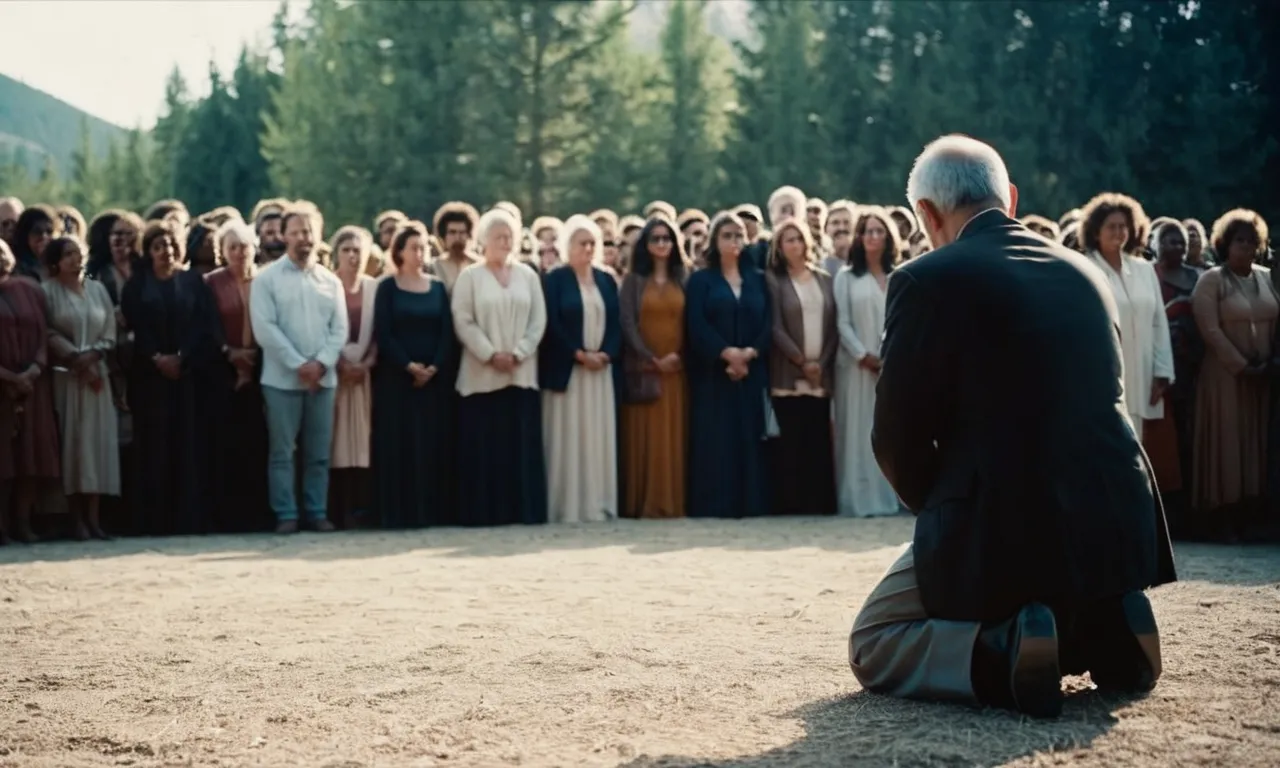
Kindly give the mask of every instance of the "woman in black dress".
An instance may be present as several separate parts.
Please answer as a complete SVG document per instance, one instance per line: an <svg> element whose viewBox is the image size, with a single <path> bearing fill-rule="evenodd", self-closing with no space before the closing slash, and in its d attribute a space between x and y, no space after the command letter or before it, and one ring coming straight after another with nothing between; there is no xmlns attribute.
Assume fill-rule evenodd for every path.
<svg viewBox="0 0 1280 768"><path fill-rule="evenodd" d="M429 236L423 224L413 221L402 224L391 239L390 258L397 271L379 284L375 300L374 329L379 352L374 374L372 449L371 462L374 473L373 507L385 528L408 528L453 523L452 410L457 343L453 331L450 303L443 281L424 272Z"/></svg>
<svg viewBox="0 0 1280 768"><path fill-rule="evenodd" d="M134 482L132 490L133 532L142 535L200 534L207 530L211 511L208 465L209 410L205 407L201 384L217 354L216 316L210 292L199 273L182 268L181 240L172 225L157 221L148 227L142 240L143 259L124 287L121 304L128 326L134 330L134 354L128 374L128 397L134 425Z"/></svg>

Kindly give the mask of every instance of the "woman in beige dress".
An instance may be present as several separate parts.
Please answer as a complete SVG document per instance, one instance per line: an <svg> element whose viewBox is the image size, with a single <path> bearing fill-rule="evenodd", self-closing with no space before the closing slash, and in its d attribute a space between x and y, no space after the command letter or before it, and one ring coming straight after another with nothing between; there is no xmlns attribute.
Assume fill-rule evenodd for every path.
<svg viewBox="0 0 1280 768"><path fill-rule="evenodd" d="M115 313L110 297L100 282L83 279L84 252L78 240L65 237L56 239L45 248L42 258L50 279L42 283L48 303L49 318L48 337L50 355L54 363L54 399L61 437L63 488L69 498L77 539L109 538L99 523L100 495L118 496L121 490L116 415L108 378L107 357L116 343Z"/></svg>
<svg viewBox="0 0 1280 768"><path fill-rule="evenodd" d="M1193 517L1199 518L1201 533L1233 540L1260 510L1266 483L1266 455L1270 389L1269 370L1273 369L1273 340L1280 303L1268 269L1254 262L1266 251L1267 225L1256 212L1235 209L1221 217L1212 228L1211 243L1224 262L1201 275L1192 294L1194 316L1206 348L1199 376L1195 410L1195 436L1193 466Z"/></svg>
<svg viewBox="0 0 1280 768"><path fill-rule="evenodd" d="M549 520L553 522L588 522L615 519L618 513L617 412L618 370L613 363L621 354L621 331L617 285L611 273L603 268L602 233L589 217L575 214L563 225L557 250L564 262L550 271L544 279L547 325L539 352L539 383L542 390L543 434L546 460Z"/></svg>
<svg viewBox="0 0 1280 768"><path fill-rule="evenodd" d="M368 515L370 508L370 452L372 389L370 372L376 361L376 345L374 341L374 308L378 281L364 273L372 245L372 235L361 227L347 226L339 230L333 237L331 248L337 273L343 284L349 323L349 336L337 364L339 384L335 397L335 409L329 502L329 513L345 528L366 527L374 522Z"/></svg>

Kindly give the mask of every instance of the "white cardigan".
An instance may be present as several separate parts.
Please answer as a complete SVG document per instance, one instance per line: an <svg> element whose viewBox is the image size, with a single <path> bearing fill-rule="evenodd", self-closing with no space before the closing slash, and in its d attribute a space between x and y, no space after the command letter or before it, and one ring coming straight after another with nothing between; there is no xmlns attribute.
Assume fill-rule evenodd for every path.
<svg viewBox="0 0 1280 768"><path fill-rule="evenodd" d="M1124 370L1124 396L1128 412L1135 421L1161 419L1164 414L1163 399L1155 405L1150 405L1150 392L1154 378L1165 378L1172 384L1175 375L1170 333L1159 281L1152 264L1142 258L1126 254L1122 258L1122 268L1118 273L1096 250L1089 254L1108 279L1118 309Z"/></svg>
<svg viewBox="0 0 1280 768"><path fill-rule="evenodd" d="M537 350L547 323L545 305L539 275L528 265L512 260L509 286L504 289L483 261L468 265L458 275L450 299L455 332L464 349L456 384L457 391L463 396L497 391L510 386L537 390ZM512 353L519 364L512 373L502 373L487 363L496 352Z"/></svg>

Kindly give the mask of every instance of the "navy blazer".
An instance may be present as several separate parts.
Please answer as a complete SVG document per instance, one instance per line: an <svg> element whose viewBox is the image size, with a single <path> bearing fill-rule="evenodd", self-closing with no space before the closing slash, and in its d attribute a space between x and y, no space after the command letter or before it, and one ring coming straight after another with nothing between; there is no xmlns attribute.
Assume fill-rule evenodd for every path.
<svg viewBox="0 0 1280 768"><path fill-rule="evenodd" d="M578 350L584 349L584 308L576 274L570 267L564 265L551 269L544 277L543 288L547 319L547 325L538 355L538 376L540 389L561 392L566 390L574 366L578 364L574 356ZM600 349L610 359L615 392L620 385L622 340L618 286L614 277L604 270L594 267L592 271L596 285L604 301L606 320L605 332Z"/></svg>

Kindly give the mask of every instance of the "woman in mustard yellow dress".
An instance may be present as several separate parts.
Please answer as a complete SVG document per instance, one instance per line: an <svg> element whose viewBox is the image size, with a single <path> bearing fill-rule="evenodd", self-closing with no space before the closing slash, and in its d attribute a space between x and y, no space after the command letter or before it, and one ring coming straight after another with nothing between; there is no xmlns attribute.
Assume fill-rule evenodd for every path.
<svg viewBox="0 0 1280 768"><path fill-rule="evenodd" d="M683 363L685 294L683 286L689 269L674 223L657 215L646 224L634 248L630 270L623 281L620 294L624 349L624 403L621 420L622 516L634 518L670 518L686 516L686 443L687 423L686 382Z"/></svg>

